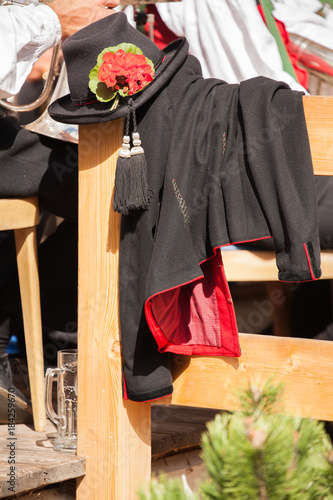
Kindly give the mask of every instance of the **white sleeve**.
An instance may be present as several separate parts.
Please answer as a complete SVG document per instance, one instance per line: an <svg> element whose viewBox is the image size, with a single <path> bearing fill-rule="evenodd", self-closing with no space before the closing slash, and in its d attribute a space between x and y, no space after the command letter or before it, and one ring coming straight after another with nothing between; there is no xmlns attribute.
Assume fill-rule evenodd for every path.
<svg viewBox="0 0 333 500"><path fill-rule="evenodd" d="M322 3L314 1L314 4L308 0L302 5L297 3L296 0L292 1L278 0L280 1L274 1L274 9L273 13L274 17L284 23L287 31L304 37L328 48L333 50L333 41L332 20L332 13L329 11L327 19L315 13L322 5Z"/></svg>
<svg viewBox="0 0 333 500"><path fill-rule="evenodd" d="M246 2L239 0L183 0L179 3L158 3L157 8L165 24L178 36L185 36L189 42L190 52L198 58L201 64L204 78L213 77L222 79L229 83L236 83L259 75L285 82L294 90L306 91L290 74L284 71L279 51L275 40L265 25L254 1Z"/></svg>
<svg viewBox="0 0 333 500"><path fill-rule="evenodd" d="M61 26L57 16L52 9L45 5L41 4L39 5L31 4L25 7L11 5L0 7L0 98L18 93L30 71L34 63L43 52L60 42L61 38Z"/></svg>

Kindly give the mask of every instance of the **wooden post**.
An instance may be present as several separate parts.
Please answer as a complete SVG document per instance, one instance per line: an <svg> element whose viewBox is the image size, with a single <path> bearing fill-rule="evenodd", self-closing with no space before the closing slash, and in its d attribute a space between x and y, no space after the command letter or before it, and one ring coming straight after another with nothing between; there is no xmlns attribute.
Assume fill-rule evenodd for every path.
<svg viewBox="0 0 333 500"><path fill-rule="evenodd" d="M316 175L332 175L332 168L333 146L332 136L333 132L333 96L303 96L303 102L310 144L312 158L314 169Z"/></svg>
<svg viewBox="0 0 333 500"><path fill-rule="evenodd" d="M119 326L118 287L118 263L120 216L112 211L112 200L117 154L123 134L123 119L107 123L80 126L79 157L79 267L78 334L78 456L86 457L87 473L78 483L76 500L134 500L139 486L148 482L150 478L151 462L150 403L124 402L122 394L121 348Z"/></svg>
<svg viewBox="0 0 333 500"><path fill-rule="evenodd" d="M285 386L283 394L282 405L278 408L281 413L302 417L333 421L333 379L332 370L333 348L332 342L298 338L277 337L266 335L244 334L240 333L240 342L242 353L241 358L193 356L174 355L174 391L172 395L172 404L188 406L222 409L232 411L241 409L240 402L236 395L239 390L246 387L250 383L254 385L263 383L273 377L273 383L283 382ZM171 403L166 398L160 403Z"/></svg>

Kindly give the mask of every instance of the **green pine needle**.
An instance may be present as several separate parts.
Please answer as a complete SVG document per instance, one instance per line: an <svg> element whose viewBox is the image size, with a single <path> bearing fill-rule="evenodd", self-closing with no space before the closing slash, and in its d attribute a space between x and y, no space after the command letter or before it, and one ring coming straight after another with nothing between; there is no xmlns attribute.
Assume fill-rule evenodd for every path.
<svg viewBox="0 0 333 500"><path fill-rule="evenodd" d="M244 411L218 414L215 419L207 424L207 430L202 437L202 457L206 467L209 479L200 485L198 495L186 496L181 480L169 480L162 476L159 481L155 480L150 484L149 495L140 491L140 500L206 500L333 500L333 450L331 441L322 422L278 414L281 404L283 388L282 384L274 385L271 379L261 387L251 383L238 394Z"/></svg>
<svg viewBox="0 0 333 500"><path fill-rule="evenodd" d="M199 500L199 497L195 494L187 494L185 493L182 481L178 478L174 479L168 479L162 474L159 480L153 479L150 484L150 488L147 494L142 488L139 492L139 499L142 500Z"/></svg>

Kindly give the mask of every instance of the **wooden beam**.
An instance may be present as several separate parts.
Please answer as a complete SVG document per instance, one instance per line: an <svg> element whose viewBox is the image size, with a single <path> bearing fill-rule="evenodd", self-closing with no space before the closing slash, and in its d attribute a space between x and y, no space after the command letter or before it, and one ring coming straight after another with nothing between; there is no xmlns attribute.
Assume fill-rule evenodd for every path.
<svg viewBox="0 0 333 500"><path fill-rule="evenodd" d="M284 397L281 409L283 413L326 420L333 420L333 373L332 369L333 351L333 342L295 338L277 337L249 334L240 334L240 339L242 354L240 358L188 356L174 355L174 392L170 399L161 402L181 405L234 410L240 409L240 404L235 393L249 382L253 384L264 381L273 375L276 382L283 381L285 385Z"/></svg>
<svg viewBox="0 0 333 500"><path fill-rule="evenodd" d="M278 269L276 263L276 259L275 252L271 251L257 250L246 250L242 249L232 250L222 250L222 255L226 276L229 281L276 281L278 278ZM321 259L322 279L333 279L333 250L321 250Z"/></svg>
<svg viewBox="0 0 333 500"><path fill-rule="evenodd" d="M304 109L309 137L312 159L314 167L314 171L316 175L333 175L333 96L303 96Z"/></svg>
<svg viewBox="0 0 333 500"><path fill-rule="evenodd" d="M79 157L79 280L78 315L78 456L86 457L86 477L78 481L77 500L132 500L136 498L136 491L141 483L147 483L150 478L151 458L150 437L150 404L138 403L123 400L122 389L122 369L118 298L118 265L120 218L112 209L112 201L117 152L121 144L123 121L119 120L108 123L80 126Z"/></svg>
<svg viewBox="0 0 333 500"><path fill-rule="evenodd" d="M38 197L32 197L30 198L24 198L18 199L14 198L0 199L0 231L6 230L26 228L36 226L39 222L39 214Z"/></svg>

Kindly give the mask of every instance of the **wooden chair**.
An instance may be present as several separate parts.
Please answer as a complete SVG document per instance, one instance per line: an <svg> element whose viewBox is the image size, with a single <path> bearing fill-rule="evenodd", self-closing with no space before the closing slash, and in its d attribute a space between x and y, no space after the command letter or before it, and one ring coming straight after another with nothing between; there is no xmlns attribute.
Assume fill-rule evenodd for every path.
<svg viewBox="0 0 333 500"><path fill-rule="evenodd" d="M123 121L80 126L79 157L79 293L78 316L78 455L86 458L87 475L78 481L77 500L135 500L139 484L149 482L151 467L150 426L150 403L138 403L122 400L122 376L119 328L118 289L119 216L112 211L111 203L117 155L122 140ZM333 421L333 343L306 339L276 337L246 333L239 336L243 355L239 358L192 356L174 356L174 394L158 402L162 403L231 410L240 409L233 391L249 380L265 380L273 375L285 383L284 403L285 413ZM305 96L304 103L314 165L316 174L333 175L333 97Z"/></svg>
<svg viewBox="0 0 333 500"><path fill-rule="evenodd" d="M21 199L0 199L0 230L14 230L21 299L28 367L29 381L32 403L34 425L36 432L45 430L46 415L44 404L44 376L42 335L39 284L37 261L37 248L35 227L39 221L38 197Z"/></svg>

